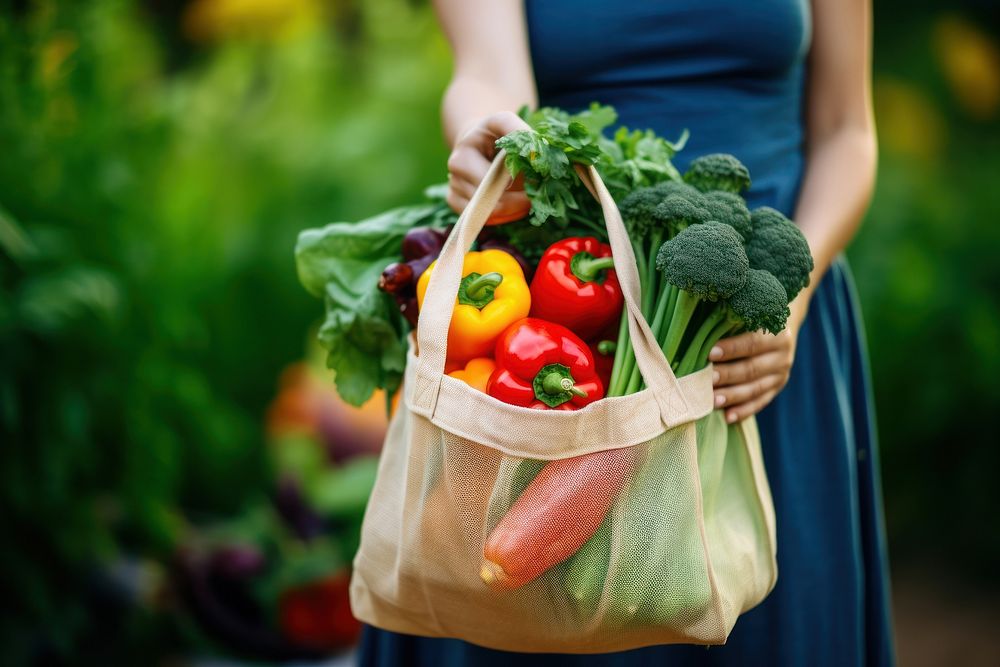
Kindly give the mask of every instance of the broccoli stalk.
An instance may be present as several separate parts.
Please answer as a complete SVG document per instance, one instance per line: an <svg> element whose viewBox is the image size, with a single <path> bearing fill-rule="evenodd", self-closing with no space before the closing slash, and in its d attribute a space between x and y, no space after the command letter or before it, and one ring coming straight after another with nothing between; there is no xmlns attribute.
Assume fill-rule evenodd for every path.
<svg viewBox="0 0 1000 667"><path fill-rule="evenodd" d="M721 338L745 330L781 331L788 315L787 303L808 283L812 264L808 246L797 227L775 209L763 208L750 212L739 193L750 185L748 170L733 156L718 154L695 159L682 181L668 181L634 191L622 201L620 208L632 241L642 285L641 308L665 354L680 376L705 367L709 351ZM636 392L644 385L630 342L626 316L623 312L608 396L618 396Z"/></svg>
<svg viewBox="0 0 1000 667"><path fill-rule="evenodd" d="M648 252L646 240L651 230L657 223L652 214L663 197L653 186L635 190L622 200L619 208L631 241L641 283L641 302L644 315L648 305L653 299L649 292L650 284L647 278L647 258ZM612 368L612 378L630 374L634 362L634 356L630 342L627 313L623 310L620 322L617 345ZM608 386L606 396L624 395L621 393L611 393L616 389L613 383Z"/></svg>
<svg viewBox="0 0 1000 667"><path fill-rule="evenodd" d="M719 222L708 222L687 228L662 246L657 258L657 267L662 271L665 281L678 290L665 335L661 338L663 351L668 360L674 361L690 321L700 302L727 299L743 286L746 280L749 264L740 235L730 226Z"/></svg>
<svg viewBox="0 0 1000 667"><path fill-rule="evenodd" d="M660 333L671 319L682 291L658 275L657 257L664 242L673 239L692 226L714 221L729 226L737 232L740 243L751 237L752 230L750 213L739 195L729 192L714 190L703 193L691 184L675 181L666 181L655 186L638 190L626 197L620 207L631 237L642 282L642 313L655 332ZM612 371L614 380L609 390L631 393L638 390L642 384L642 377L636 365L630 346L622 346ZM734 157L726 156L725 163L737 172L746 170ZM628 340L627 323L624 317L619 331L621 340ZM696 161L695 170L703 169L700 162ZM686 302L684 308L689 309L694 306Z"/></svg>
<svg viewBox="0 0 1000 667"><path fill-rule="evenodd" d="M675 193L686 193L701 196L693 187L676 181L667 181L656 186L638 189L627 196L619 206L631 240L641 281L641 311L646 320L652 322L659 284L655 263L658 250L664 239L668 238L681 222L667 209L662 208L663 203ZM634 375L641 378L635 365L635 359L630 344L630 336L627 325L627 315L623 312L619 330L619 341L612 370L612 378L622 377L620 385L610 385L607 396L622 395L610 392L617 390L624 393L629 385L628 379ZM701 211L701 217L707 216L707 211ZM686 201L680 198L679 203L683 205Z"/></svg>
<svg viewBox="0 0 1000 667"><path fill-rule="evenodd" d="M644 279L647 271L647 257L648 253L646 240L652 230L658 223L654 215L654 211L662 198L656 188L649 187L636 190L623 199L619 207L631 241L641 279ZM644 300L646 286L643 280Z"/></svg>
<svg viewBox="0 0 1000 667"><path fill-rule="evenodd" d="M692 337L685 352L676 369L679 377L705 368L710 350L721 338L743 331L765 330L777 335L784 328L789 315L788 300L784 289L776 278L767 271L750 268L745 283L729 299L713 304Z"/></svg>

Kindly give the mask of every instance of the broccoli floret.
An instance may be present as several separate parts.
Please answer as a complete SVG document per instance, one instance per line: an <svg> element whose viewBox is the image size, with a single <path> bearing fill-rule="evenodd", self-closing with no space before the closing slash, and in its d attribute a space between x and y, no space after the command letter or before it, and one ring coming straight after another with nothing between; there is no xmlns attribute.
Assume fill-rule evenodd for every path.
<svg viewBox="0 0 1000 667"><path fill-rule="evenodd" d="M761 207L753 211L751 215L753 234L746 247L746 251L751 267L768 271L782 284L790 302L805 287L809 284L811 271L814 265L807 241L797 226L780 212L770 207Z"/></svg>
<svg viewBox="0 0 1000 667"><path fill-rule="evenodd" d="M654 186L640 189L628 194L619 207L629 232L643 285L642 300L642 312L647 319L652 320L660 283L656 275L656 257L662 243L689 225L703 223L710 219L709 211L705 204L705 196L690 185L677 181L667 181ZM636 384L641 380L637 370L633 368Z"/></svg>
<svg viewBox="0 0 1000 667"><path fill-rule="evenodd" d="M701 194L698 189L682 181L665 181L651 187L653 190L659 193L661 201L670 195L679 195L690 198L695 197Z"/></svg>
<svg viewBox="0 0 1000 667"><path fill-rule="evenodd" d="M752 268L748 271L746 283L730 297L728 304L732 314L741 321L742 329L748 331L766 330L773 334L777 334L785 328L790 311L788 307L789 300L786 291L776 277L768 271Z"/></svg>
<svg viewBox="0 0 1000 667"><path fill-rule="evenodd" d="M653 216L658 221L668 230L670 236L674 236L690 225L703 223L712 219L710 211L706 205L705 196L695 191L686 195L676 194L670 194L654 209Z"/></svg>
<svg viewBox="0 0 1000 667"><path fill-rule="evenodd" d="M717 190L739 193L749 188L751 184L749 172L745 166L733 155L718 153L699 157L692 161L688 170L684 175L684 181L692 185L702 192Z"/></svg>
<svg viewBox="0 0 1000 667"><path fill-rule="evenodd" d="M723 191L713 191L702 196L705 207L710 215L709 219L730 225L739 233L745 242L751 238L752 232L751 214L742 197L735 193Z"/></svg>
<svg viewBox="0 0 1000 667"><path fill-rule="evenodd" d="M654 212L658 205L662 202L664 197L657 187L648 187L635 190L623 199L619 205L619 209L626 227L633 238L638 240L646 236L651 228L657 224L654 216Z"/></svg>
<svg viewBox="0 0 1000 667"><path fill-rule="evenodd" d="M665 281L676 289L663 291L659 298L669 298L669 292L676 292L666 335L662 340L665 356L673 361L690 320L700 302L727 299L744 285L749 267L741 237L732 227L722 223L712 221L685 228L672 239L663 244L657 256L656 267L662 271Z"/></svg>
<svg viewBox="0 0 1000 667"><path fill-rule="evenodd" d="M720 298L727 298L744 284L749 267L742 240L731 226L711 221L703 224L689 227L662 245L657 257L657 268L662 271L667 282L707 300L715 301Z"/></svg>
<svg viewBox="0 0 1000 667"><path fill-rule="evenodd" d="M767 330L776 335L784 328L789 315L788 300L784 289L775 277L767 271L752 268L748 271L745 283L726 300L713 304L703 304L701 308L709 308L692 338L677 368L678 375L685 375L701 369L706 365L711 348L723 337L743 331Z"/></svg>

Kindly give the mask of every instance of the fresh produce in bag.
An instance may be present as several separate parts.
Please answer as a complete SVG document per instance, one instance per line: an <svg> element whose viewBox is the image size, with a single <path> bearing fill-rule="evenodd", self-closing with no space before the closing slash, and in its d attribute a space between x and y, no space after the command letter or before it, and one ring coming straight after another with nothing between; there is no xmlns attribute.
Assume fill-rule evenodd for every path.
<svg viewBox="0 0 1000 667"><path fill-rule="evenodd" d="M608 138L602 132L615 121L613 110L596 105L576 115L550 108L523 114L533 129L499 139L502 151L414 289L421 310L406 346L403 400L390 425L352 574L352 609L362 621L400 633L459 638L484 646L511 651L597 653L668 643L723 644L740 613L759 603L776 583L774 515L754 419L727 425L723 411L714 409L708 351L720 338L747 330L781 331L788 315L788 302L807 283L812 264L807 245L793 223L773 209L749 210L741 194L750 186L750 174L735 157L719 154L696 158L683 176L669 162L683 143L621 128ZM532 206L528 219L482 229L512 176L522 179ZM500 247L510 250L506 261L470 265ZM524 294L494 310L505 284ZM338 361L337 374L353 368Z"/></svg>

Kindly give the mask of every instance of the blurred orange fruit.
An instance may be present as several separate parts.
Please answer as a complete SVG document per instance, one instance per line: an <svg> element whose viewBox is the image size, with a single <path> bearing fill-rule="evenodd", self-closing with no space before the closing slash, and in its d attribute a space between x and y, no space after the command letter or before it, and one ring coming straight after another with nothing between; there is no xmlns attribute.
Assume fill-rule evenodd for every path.
<svg viewBox="0 0 1000 667"><path fill-rule="evenodd" d="M360 407L350 406L339 397L332 382L316 375L305 363L296 363L286 368L279 382L279 392L267 411L266 424L267 434L274 439L289 435L306 435L324 441L335 459L345 459L358 454L379 452L385 435L388 419L385 391L377 390L369 400ZM398 391L392 402L393 410L398 400Z"/></svg>

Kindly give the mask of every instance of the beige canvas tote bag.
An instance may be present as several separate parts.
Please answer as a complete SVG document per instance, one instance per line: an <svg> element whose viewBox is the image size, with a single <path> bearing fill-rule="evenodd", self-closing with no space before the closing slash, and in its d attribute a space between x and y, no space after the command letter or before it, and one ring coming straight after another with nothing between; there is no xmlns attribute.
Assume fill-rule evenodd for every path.
<svg viewBox="0 0 1000 667"><path fill-rule="evenodd" d="M490 648L526 652L597 653L668 643L723 644L740 614L759 603L776 583L774 512L754 419L727 426L721 411L713 411L711 368L676 379L639 310L640 285L633 252L617 208L594 168L578 168L579 176L602 205L638 365L648 387L636 394L599 400L578 411L536 410L505 404L444 373L448 329L465 255L510 181L500 153L451 233L430 281L416 335L412 337L403 387L404 399L389 426L373 491L366 512L350 590L353 613L363 622L388 630L425 636L458 638ZM486 538L545 462L616 448L634 448L636 465L596 535L574 555L518 589L498 589L486 584L481 574ZM571 507L564 521L574 521Z"/></svg>

